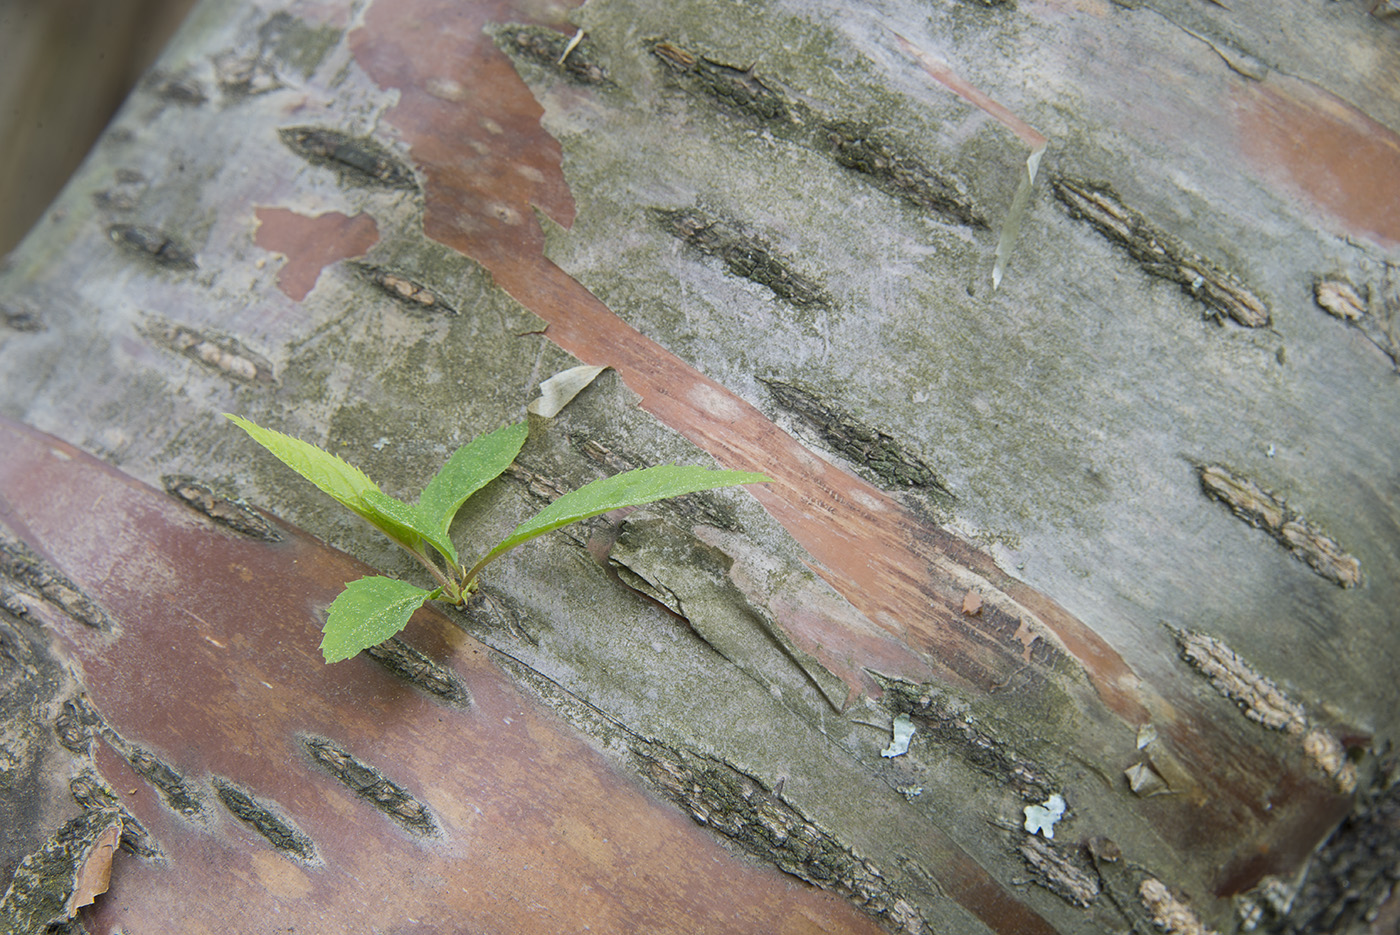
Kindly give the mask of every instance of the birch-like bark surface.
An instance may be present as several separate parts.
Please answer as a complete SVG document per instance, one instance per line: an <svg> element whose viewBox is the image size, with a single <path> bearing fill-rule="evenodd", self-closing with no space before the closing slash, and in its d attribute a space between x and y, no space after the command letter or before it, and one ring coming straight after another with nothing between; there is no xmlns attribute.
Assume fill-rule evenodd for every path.
<svg viewBox="0 0 1400 935"><path fill-rule="evenodd" d="M1400 547L1397 513L1400 193L1400 57L1390 11L1349 1L1280 11L1170 3L590 2L585 6L380 0L367 4L203 3L56 204L0 272L0 568L6 732L4 868L19 871L7 905L70 907L58 872L20 861L84 810L122 808L125 831L109 891L79 916L89 932L337 927L349 931L764 931L1045 932L1366 929L1387 906ZM423 610L399 641L328 668L316 653L325 605L368 566L422 584L416 566L225 423L229 411L335 450L395 495L414 496L454 447L521 415L540 381L578 362L611 367L553 419L536 418L517 466L470 501L452 532L462 554L479 551L559 492L625 468L677 461L765 471L774 484L684 498L564 530L492 566L467 611Z"/></svg>

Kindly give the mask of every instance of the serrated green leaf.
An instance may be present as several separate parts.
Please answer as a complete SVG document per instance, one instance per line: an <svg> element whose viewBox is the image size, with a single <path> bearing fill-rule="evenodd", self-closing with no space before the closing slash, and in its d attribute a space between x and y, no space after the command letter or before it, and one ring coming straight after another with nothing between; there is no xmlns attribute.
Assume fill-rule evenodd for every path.
<svg viewBox="0 0 1400 935"><path fill-rule="evenodd" d="M528 540L571 523L626 506L635 506L702 490L771 481L769 477L759 473L728 470L712 470L696 466L662 465L623 473L595 481L560 497L533 518L523 523L482 558L467 574L466 580L471 581L480 570L508 550Z"/></svg>
<svg viewBox="0 0 1400 935"><path fill-rule="evenodd" d="M416 506L402 502L378 490L365 492L361 498L365 518L379 529L411 552L422 553L422 543L426 541L452 562L457 562L456 550L448 538L439 534L434 525L425 518Z"/></svg>
<svg viewBox="0 0 1400 935"><path fill-rule="evenodd" d="M528 424L523 422L507 426L482 436L457 449L422 492L417 505L419 513L432 527L434 535L451 545L448 533L453 518L464 502L479 489L501 474L513 461L525 443L528 433Z"/></svg>
<svg viewBox="0 0 1400 935"><path fill-rule="evenodd" d="M362 650L380 643L396 634L406 626L413 613L435 593L394 579L380 576L369 576L347 583L345 590L330 604L321 647L326 662L331 663L350 658Z"/></svg>
<svg viewBox="0 0 1400 935"><path fill-rule="evenodd" d="M361 471L338 457L315 446L280 432L262 427L242 417L226 413L225 416L288 466L345 506L364 516L360 497L368 491L378 491L379 487Z"/></svg>

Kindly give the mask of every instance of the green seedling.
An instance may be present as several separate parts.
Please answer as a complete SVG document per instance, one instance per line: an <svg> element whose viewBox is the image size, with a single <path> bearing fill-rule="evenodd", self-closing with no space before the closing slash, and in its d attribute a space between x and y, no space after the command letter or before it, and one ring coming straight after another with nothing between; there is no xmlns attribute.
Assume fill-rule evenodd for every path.
<svg viewBox="0 0 1400 935"><path fill-rule="evenodd" d="M406 626L412 614L428 600L442 600L461 608L477 589L480 571L514 547L563 526L619 508L639 505L702 490L770 481L764 474L688 466L664 465L625 472L593 482L560 497L469 565L461 562L449 534L451 522L468 497L504 472L523 446L529 432L526 422L508 425L458 448L413 504L388 496L357 467L315 446L232 414L225 415L275 456L326 493L377 528L416 559L438 585L430 590L384 576L369 576L350 582L329 607L321 647L327 663L344 660L395 635Z"/></svg>

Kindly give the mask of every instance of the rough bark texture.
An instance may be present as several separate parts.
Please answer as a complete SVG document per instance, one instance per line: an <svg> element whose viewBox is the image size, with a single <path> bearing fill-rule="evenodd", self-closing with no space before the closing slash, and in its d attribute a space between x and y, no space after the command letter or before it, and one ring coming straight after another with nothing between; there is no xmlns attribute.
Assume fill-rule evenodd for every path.
<svg viewBox="0 0 1400 935"><path fill-rule="evenodd" d="M1396 684L1400 566L1395 260L1400 241L1400 70L1387 13L1347 1L1279 12L1172 3L649 3L597 0L573 11L527 3L377 0L365 6L203 3L50 213L0 272L0 557L6 874L81 809L122 809L124 833L110 892L79 917L89 931L223 931L236 912L290 927L378 931L615 931L1192 932L1370 925L1388 893ZM343 453L394 494L414 494L455 446L520 414L535 384L576 359L614 367L553 420L537 420L516 468L472 500L453 532L464 553L560 491L630 466L709 459L776 478L762 489L692 496L565 531L497 565L466 612L422 611L401 640L331 668L318 661L316 628L340 585L370 566L417 581L415 565L231 429L218 413L233 411ZM893 723L914 726L907 752L890 742Z"/></svg>

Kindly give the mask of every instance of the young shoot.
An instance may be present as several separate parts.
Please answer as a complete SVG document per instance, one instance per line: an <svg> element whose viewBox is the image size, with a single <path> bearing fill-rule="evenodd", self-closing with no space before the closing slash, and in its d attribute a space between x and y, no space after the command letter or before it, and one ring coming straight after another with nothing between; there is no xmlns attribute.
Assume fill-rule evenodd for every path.
<svg viewBox="0 0 1400 935"><path fill-rule="evenodd" d="M772 480L761 473L665 465L630 471L595 481L560 497L469 564L462 562L449 535L450 522L469 497L506 470L523 446L529 430L525 422L508 425L458 448L412 504L389 496L356 467L318 447L231 414L225 415L281 461L389 537L417 560L437 585L430 590L384 576L369 576L350 582L329 607L321 646L326 663L344 660L395 635L406 626L412 614L428 600L442 600L462 608L478 587L478 576L487 565L518 545L563 526L622 507L634 506L698 491Z"/></svg>

